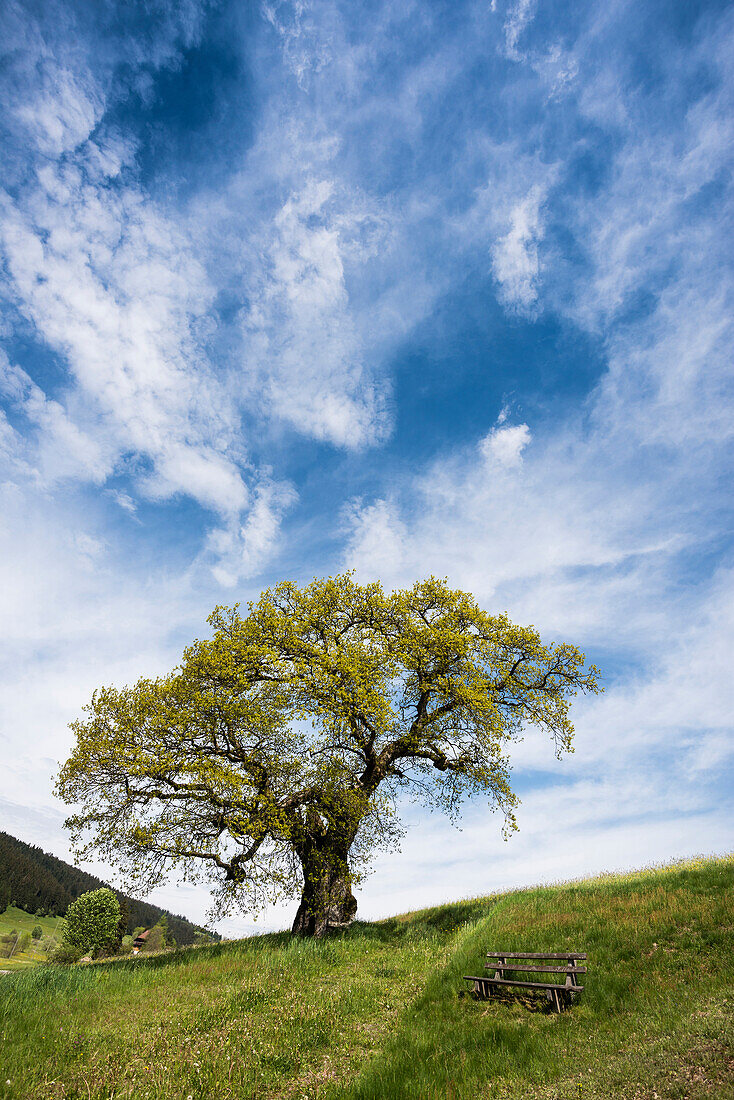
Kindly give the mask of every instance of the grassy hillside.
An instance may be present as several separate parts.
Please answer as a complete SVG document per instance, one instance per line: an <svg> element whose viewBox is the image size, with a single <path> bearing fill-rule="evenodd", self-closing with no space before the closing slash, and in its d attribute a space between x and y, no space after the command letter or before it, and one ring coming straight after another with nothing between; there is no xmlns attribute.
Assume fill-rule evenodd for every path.
<svg viewBox="0 0 734 1100"><path fill-rule="evenodd" d="M365 1100L392 1098L493 1098L674 1100L734 1097L734 860L730 858L466 901L371 924L360 924L326 942L293 941L285 933L154 958L67 969L45 967L0 979L0 1098L149 1098L156 1100L271 1098ZM582 1001L562 1016L534 1010L531 1001L478 1001L460 994L462 973L478 972L486 949L588 951L590 968Z"/></svg>
<svg viewBox="0 0 734 1100"><path fill-rule="evenodd" d="M9 934L14 931L31 933L38 924L42 929L43 937L55 938L60 936L63 921L55 917L36 917L14 906L10 906L4 913L0 914L0 935ZM32 941L27 949L21 952L14 949L12 956L8 958L0 957L0 971L13 971L33 966L46 961L46 955L40 950L37 942Z"/></svg>

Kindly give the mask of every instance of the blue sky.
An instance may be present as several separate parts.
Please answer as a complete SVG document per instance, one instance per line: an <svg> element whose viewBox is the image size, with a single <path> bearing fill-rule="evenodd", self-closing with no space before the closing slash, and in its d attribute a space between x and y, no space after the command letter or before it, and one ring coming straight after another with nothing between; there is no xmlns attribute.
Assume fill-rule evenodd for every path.
<svg viewBox="0 0 734 1100"><path fill-rule="evenodd" d="M0 13L0 458L3 467L0 596L5 640L0 734L6 763L0 801L4 828L65 857L69 852L50 777L71 746L67 726L96 687L169 670L216 603L244 601L279 579L305 580L347 568L392 587L434 573L474 592L483 605L581 646L605 671L606 694L576 707L577 752L561 764L531 731L515 753L521 832L505 845L485 805L468 806L462 833L409 807L403 852L383 857L359 898L364 915L378 915L462 894L732 847L731 649L734 600L731 547L732 343L732 10L723 3L376 2L149 3L9 3ZM178 911L204 915L206 896L168 889L155 896Z"/></svg>

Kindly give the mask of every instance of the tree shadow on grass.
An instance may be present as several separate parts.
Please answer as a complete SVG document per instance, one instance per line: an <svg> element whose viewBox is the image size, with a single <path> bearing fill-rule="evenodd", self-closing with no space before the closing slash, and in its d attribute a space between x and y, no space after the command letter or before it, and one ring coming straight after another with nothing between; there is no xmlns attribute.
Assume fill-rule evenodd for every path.
<svg viewBox="0 0 734 1100"><path fill-rule="evenodd" d="M409 914L405 917L394 917L376 922L366 922L356 921L346 930L339 934L347 938L357 938L375 941L386 944L398 944L406 940L418 940L442 934L451 935L468 923L472 923L487 916L495 903L495 898L467 900L435 907Z"/></svg>

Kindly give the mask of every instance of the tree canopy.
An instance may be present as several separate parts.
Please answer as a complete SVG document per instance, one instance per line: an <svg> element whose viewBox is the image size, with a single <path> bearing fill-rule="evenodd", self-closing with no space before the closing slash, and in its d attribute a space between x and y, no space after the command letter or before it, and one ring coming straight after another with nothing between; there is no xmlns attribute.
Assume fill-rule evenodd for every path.
<svg viewBox="0 0 734 1100"><path fill-rule="evenodd" d="M167 677L96 691L83 719L73 723L77 745L60 773L57 790L77 810L68 820L80 857L96 852L117 866L133 888L150 889L173 867L187 878L211 881L218 913L237 905L251 911L282 895L302 895L293 930L316 935L352 920L357 907L352 892L374 850L397 837L396 798L408 791L455 816L465 795L481 793L502 813L506 830L514 829L517 800L510 786L508 746L528 723L547 731L558 755L573 748L569 705L576 692L596 692L598 672L572 644L544 645L537 631L483 611L471 596L433 578L386 595L379 583L360 585L347 573L299 587L287 582L267 591L241 615L239 607L217 607L208 620L214 635L185 649L181 665Z"/></svg>

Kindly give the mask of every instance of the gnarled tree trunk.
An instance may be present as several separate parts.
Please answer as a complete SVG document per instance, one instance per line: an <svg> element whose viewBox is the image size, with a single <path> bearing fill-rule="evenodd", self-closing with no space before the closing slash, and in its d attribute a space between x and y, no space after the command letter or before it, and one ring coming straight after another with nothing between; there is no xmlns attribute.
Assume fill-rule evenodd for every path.
<svg viewBox="0 0 734 1100"><path fill-rule="evenodd" d="M357 902L352 893L348 861L348 847L343 844L336 846L322 842L310 843L299 846L298 855L303 868L304 882L300 904L292 928L294 934L319 937L331 930L347 927L356 916Z"/></svg>

